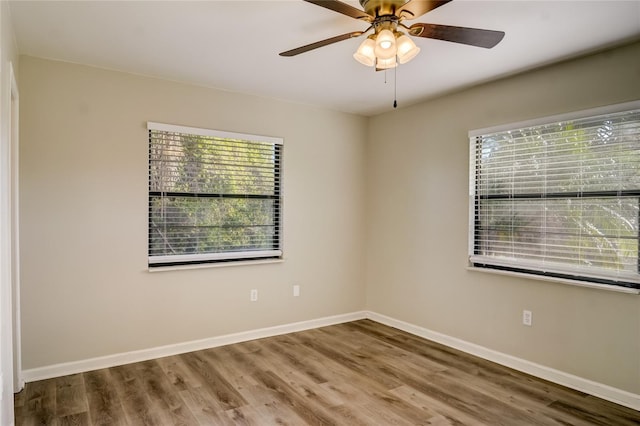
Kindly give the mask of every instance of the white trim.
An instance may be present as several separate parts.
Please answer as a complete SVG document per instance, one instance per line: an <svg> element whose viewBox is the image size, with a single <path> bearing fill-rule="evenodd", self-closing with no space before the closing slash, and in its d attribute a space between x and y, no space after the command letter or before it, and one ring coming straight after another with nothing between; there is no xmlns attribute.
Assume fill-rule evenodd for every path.
<svg viewBox="0 0 640 426"><path fill-rule="evenodd" d="M277 137L230 132L210 129L206 129L183 126L152 122L147 122L147 130L154 130L190 134L194 135L207 136L225 139L236 139L255 142L263 142L274 144L283 145L284 141L283 138Z"/></svg>
<svg viewBox="0 0 640 426"><path fill-rule="evenodd" d="M589 117L593 117L601 115L633 110L640 109L640 100L593 108L590 109L555 115L532 119L519 122L504 124L481 129L477 129L469 131L469 138L474 138L478 136L520 128L537 126L552 123L579 119Z"/></svg>
<svg viewBox="0 0 640 426"><path fill-rule="evenodd" d="M14 371L13 376L13 391L17 393L23 389L24 381L21 375L22 369L22 352L20 296L20 265L19 204L19 94L12 61L9 65L10 83L10 117L9 122L10 130L9 134L11 147L11 207L12 211L11 236L12 266L11 264L12 278L13 352Z"/></svg>
<svg viewBox="0 0 640 426"><path fill-rule="evenodd" d="M149 256L148 261L150 265L177 262L194 262L214 260L225 260L238 259L257 258L278 257L282 256L282 250L261 250L249 251L244 251L212 253L206 253L182 255L171 255Z"/></svg>
<svg viewBox="0 0 640 426"><path fill-rule="evenodd" d="M593 381L500 352L472 343L383 315L372 312L367 312L367 318L412 334L462 351L513 369L586 393L640 411L640 394L636 394Z"/></svg>
<svg viewBox="0 0 640 426"><path fill-rule="evenodd" d="M596 267L587 268L575 265L567 265L552 261L523 259L511 257L506 257L470 254L469 259L471 265L478 264L513 268L525 270L532 270L541 272L568 275L575 277L574 279L587 281L587 278L621 281L629 283L640 284L640 276L637 272L623 271L614 271Z"/></svg>
<svg viewBox="0 0 640 426"><path fill-rule="evenodd" d="M238 266L257 265L277 263L284 263L285 258L272 259L264 258L265 259L245 260L241 260L230 262L220 262L198 263L170 266L163 266L159 265L147 268L148 272L154 273L157 272L184 270L194 269L217 268Z"/></svg>
<svg viewBox="0 0 640 426"><path fill-rule="evenodd" d="M558 283L576 286L621 293L638 295L640 294L640 290L638 289L607 284L601 284L585 281L562 278L545 275L532 274L528 273L496 269L480 267L469 266L465 269L475 272L481 272L502 275L513 276L521 278Z"/></svg>
<svg viewBox="0 0 640 426"><path fill-rule="evenodd" d="M175 344L82 360L24 370L22 376L25 381L29 382L57 377L126 364L143 361L195 351L263 338L327 326L358 320L366 318L366 312L360 311L282 325L214 337Z"/></svg>
<svg viewBox="0 0 640 426"><path fill-rule="evenodd" d="M11 204L13 175L12 165L11 126L10 98L11 88L10 74L5 66L9 61L0 53L0 372L2 379L0 385L0 423L5 424L9 419L13 420L14 409L12 399L14 369L13 354L13 326L12 267L13 263L12 252L12 217L13 209ZM0 15L4 13L3 5L0 5ZM0 17L0 21L4 22L3 16ZM1 42L0 50L5 43Z"/></svg>

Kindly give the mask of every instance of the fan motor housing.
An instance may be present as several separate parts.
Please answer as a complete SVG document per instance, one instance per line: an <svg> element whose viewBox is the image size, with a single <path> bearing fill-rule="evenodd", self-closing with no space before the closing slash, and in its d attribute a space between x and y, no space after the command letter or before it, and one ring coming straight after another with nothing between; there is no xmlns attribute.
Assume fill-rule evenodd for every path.
<svg viewBox="0 0 640 426"><path fill-rule="evenodd" d="M407 2L404 0L359 0L359 2L367 14L377 18L377 17L389 15L395 15L396 11Z"/></svg>

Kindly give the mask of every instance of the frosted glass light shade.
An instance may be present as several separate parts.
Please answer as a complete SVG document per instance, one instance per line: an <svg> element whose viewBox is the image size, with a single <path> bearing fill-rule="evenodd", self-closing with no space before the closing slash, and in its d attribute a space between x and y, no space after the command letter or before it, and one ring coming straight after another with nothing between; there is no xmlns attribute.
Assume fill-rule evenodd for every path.
<svg viewBox="0 0 640 426"><path fill-rule="evenodd" d="M374 66L376 61L375 53L375 41L370 38L366 38L361 44L358 49L353 56L356 60L366 66Z"/></svg>
<svg viewBox="0 0 640 426"><path fill-rule="evenodd" d="M404 64L412 59L420 52L420 48L418 48L412 40L406 35L401 35L397 40L397 56L399 64Z"/></svg>
<svg viewBox="0 0 640 426"><path fill-rule="evenodd" d="M388 59L384 59L378 58L376 62L376 69L384 70L385 69L395 68L397 65L396 58L397 57L393 56L392 57Z"/></svg>
<svg viewBox="0 0 640 426"><path fill-rule="evenodd" d="M378 33L376 38L375 55L378 59L389 59L395 57L396 53L396 41L393 32L387 29L384 29Z"/></svg>

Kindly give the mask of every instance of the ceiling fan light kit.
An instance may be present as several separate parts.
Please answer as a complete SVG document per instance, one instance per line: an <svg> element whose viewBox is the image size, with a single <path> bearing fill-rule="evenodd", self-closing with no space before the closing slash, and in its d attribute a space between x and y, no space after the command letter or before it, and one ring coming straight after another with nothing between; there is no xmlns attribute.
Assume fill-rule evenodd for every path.
<svg viewBox="0 0 640 426"><path fill-rule="evenodd" d="M376 59L375 54L375 50L376 44L374 38L371 36L369 36L361 43L358 49L353 56L356 60L366 66L375 66Z"/></svg>
<svg viewBox="0 0 640 426"><path fill-rule="evenodd" d="M357 61L366 66L375 67L378 69L386 69L394 67L398 64L405 64L415 57L421 51L408 36L401 32L397 32L393 33L389 30L382 30L379 34L368 36L360 45L358 49L353 56Z"/></svg>
<svg viewBox="0 0 640 426"><path fill-rule="evenodd" d="M376 70L384 70L394 68L398 66L395 56L392 57L387 59L384 59L380 58L376 59Z"/></svg>
<svg viewBox="0 0 640 426"><path fill-rule="evenodd" d="M406 35L403 34L398 37L396 42L397 46L397 51L396 55L400 64L404 64L408 62L415 57L419 53L421 49L415 45L415 43Z"/></svg>
<svg viewBox="0 0 640 426"><path fill-rule="evenodd" d="M376 58L383 59L391 59L396 53L396 48L395 37L393 33L388 29L384 29L377 35L376 40L376 46L374 51Z"/></svg>
<svg viewBox="0 0 640 426"><path fill-rule="evenodd" d="M361 64L381 70L397 67L398 63L405 64L414 58L420 51L412 39L403 32L398 30L398 27L405 28L410 36L435 39L486 48L492 48L501 41L505 34L501 31L497 31L435 24L417 23L408 27L403 24L403 20L413 20L436 8L453 0L358 0L364 11L337 0L303 0L308 2L370 24L366 30L353 32L337 36L280 53L281 56L294 56L321 47L365 34L373 29L373 33L362 42L353 56Z"/></svg>

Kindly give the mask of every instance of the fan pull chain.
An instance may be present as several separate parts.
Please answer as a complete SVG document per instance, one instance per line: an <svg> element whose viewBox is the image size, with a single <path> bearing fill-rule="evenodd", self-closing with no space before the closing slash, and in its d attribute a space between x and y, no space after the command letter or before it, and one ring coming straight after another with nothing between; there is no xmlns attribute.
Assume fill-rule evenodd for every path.
<svg viewBox="0 0 640 426"><path fill-rule="evenodd" d="M393 105L394 109L397 108L397 67L398 69L397 65L394 69L394 100ZM387 84L387 69L385 69L384 72L384 84Z"/></svg>
<svg viewBox="0 0 640 426"><path fill-rule="evenodd" d="M393 105L394 109L397 108L397 67L398 69L397 65L394 69L394 101Z"/></svg>

